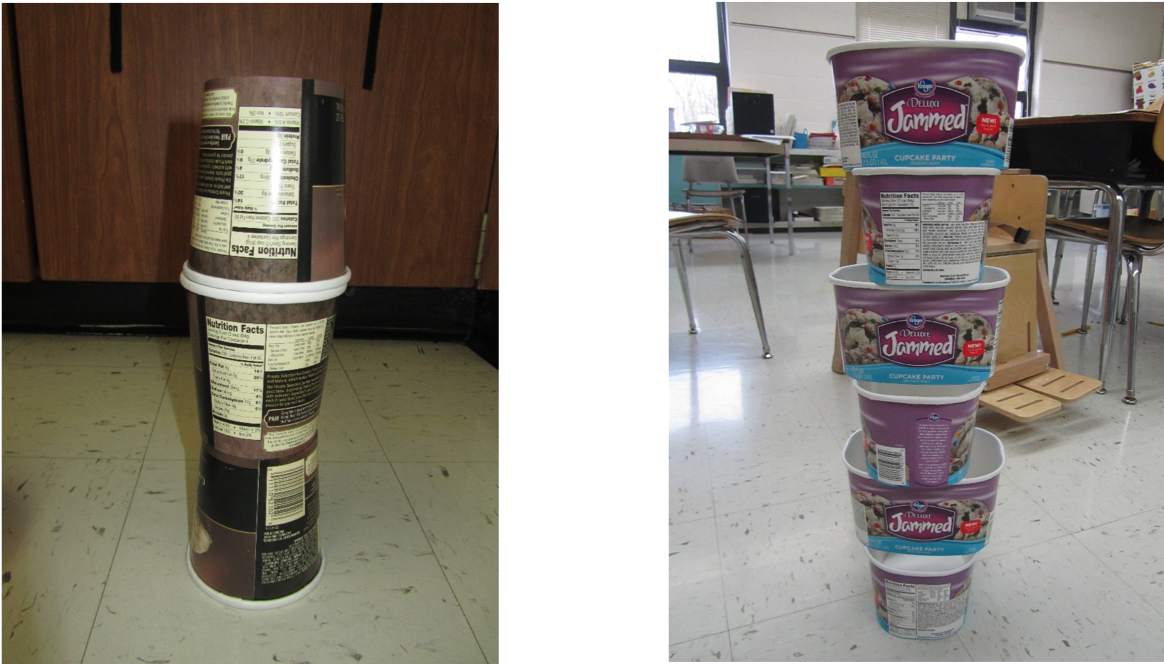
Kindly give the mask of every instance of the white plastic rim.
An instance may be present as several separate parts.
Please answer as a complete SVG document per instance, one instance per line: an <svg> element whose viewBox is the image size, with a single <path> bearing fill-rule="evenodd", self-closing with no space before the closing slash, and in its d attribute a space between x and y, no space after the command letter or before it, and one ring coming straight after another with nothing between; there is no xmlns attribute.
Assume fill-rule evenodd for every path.
<svg viewBox="0 0 1164 664"><path fill-rule="evenodd" d="M888 290L909 291L915 298L921 291L917 286L893 286L876 284L869 280L868 265L864 263L860 263L839 268L829 274L829 281L837 286L878 290ZM946 298L951 297L951 293L963 290L973 291L982 290L991 290L1004 287L1010 282L1010 276L1005 270L992 266L987 265L983 267L982 279L974 284L962 286L943 286L940 291L942 297Z"/></svg>
<svg viewBox="0 0 1164 664"><path fill-rule="evenodd" d="M345 274L329 280L302 282L261 282L234 280L211 276L199 272L190 267L188 261L183 264L182 274L189 280L198 284L214 288L252 293L300 293L331 290L347 285L351 277L350 268L345 268Z"/></svg>
<svg viewBox="0 0 1164 664"><path fill-rule="evenodd" d="M985 386L985 382L972 385L913 385L867 382L853 379L853 386L861 396L877 401L921 405L945 405L961 403L978 398Z"/></svg>
<svg viewBox="0 0 1164 664"><path fill-rule="evenodd" d="M212 598L231 607L248 610L259 610L284 607L306 596L321 582L325 567L324 551L320 550L320 566L314 578L301 589L287 596L270 600L247 600L227 595L217 591L206 584L196 573L192 564L192 551L188 547L187 564L188 571L197 586Z"/></svg>
<svg viewBox="0 0 1164 664"><path fill-rule="evenodd" d="M897 575L928 578L949 576L964 571L973 565L978 552L955 556L925 556L886 552L866 548L871 564L884 572Z"/></svg>
<svg viewBox="0 0 1164 664"><path fill-rule="evenodd" d="M830 61L836 55L845 52L867 50L880 50L926 48L961 49L994 50L1025 57L1025 51L1017 46L984 42L961 42L950 40L909 40L905 41L867 41L850 43L834 47L826 52L826 60Z"/></svg>
<svg viewBox="0 0 1164 664"><path fill-rule="evenodd" d="M961 485L984 482L992 479L1000 474L1005 464L1005 452L1000 439L989 431L976 427L974 431L973 451L966 468L966 477L956 484ZM849 472L866 479L872 479L866 469L866 459L864 450L862 430L858 429L847 440L842 454L844 462ZM940 489L945 487L923 487L927 489Z"/></svg>
<svg viewBox="0 0 1164 664"><path fill-rule="evenodd" d="M298 304L325 301L339 297L346 289L346 283L350 278L350 269L346 269L344 277L326 282L306 282L314 284L333 282L343 280L338 284L322 290L302 288L292 291L273 292L268 290L249 290L231 289L216 287L190 277L187 271L192 272L201 279L217 279L200 275L187 267L180 276L180 282L185 289L195 294L219 300L251 304ZM218 279L221 282L226 281L236 285L248 285L271 286L276 284ZM307 284L277 284L281 286L304 286Z"/></svg>
<svg viewBox="0 0 1164 664"><path fill-rule="evenodd" d="M1001 169L982 167L968 167L964 168L948 167L918 167L914 168L898 167L857 167L852 170L853 174L861 177L886 176L997 176L1001 173Z"/></svg>

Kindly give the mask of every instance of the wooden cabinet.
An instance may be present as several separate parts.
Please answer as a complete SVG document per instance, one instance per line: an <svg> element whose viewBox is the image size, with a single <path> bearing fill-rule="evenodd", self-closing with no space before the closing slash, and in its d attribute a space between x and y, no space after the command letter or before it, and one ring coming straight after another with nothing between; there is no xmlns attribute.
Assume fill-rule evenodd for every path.
<svg viewBox="0 0 1164 664"><path fill-rule="evenodd" d="M32 196L41 274L46 280L174 282L188 253L203 83L211 78L252 74L326 79L344 86L347 98L347 257L355 285L471 287L481 218L489 195L489 173L497 132L497 5L384 6L372 90L362 89L372 5L239 5L123 4L121 20L122 72L110 71L111 30L109 4L18 5L15 10L26 117Z"/></svg>
<svg viewBox="0 0 1164 664"><path fill-rule="evenodd" d="M492 183L488 209L488 221L484 243L482 263L478 286L482 290L499 290L499 229L498 225L499 191L499 155L495 155L494 162Z"/></svg>
<svg viewBox="0 0 1164 664"><path fill-rule="evenodd" d="M15 52L9 20L9 9L6 4L3 13L3 108L2 112L3 172L2 244L3 248L2 267L4 281L30 282L36 275L36 266L26 178L23 163L23 138L20 129L15 66Z"/></svg>

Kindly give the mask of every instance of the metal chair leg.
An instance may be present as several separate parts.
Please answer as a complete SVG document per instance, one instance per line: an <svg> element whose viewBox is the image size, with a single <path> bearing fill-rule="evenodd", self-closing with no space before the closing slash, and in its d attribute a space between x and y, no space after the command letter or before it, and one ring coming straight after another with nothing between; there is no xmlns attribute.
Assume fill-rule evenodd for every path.
<svg viewBox="0 0 1164 664"><path fill-rule="evenodd" d="M689 288L688 278L683 255L681 239L674 244L678 272L681 286L689 319L689 333L694 334L698 333L698 329L693 309Z"/></svg>
<svg viewBox="0 0 1164 664"><path fill-rule="evenodd" d="M1111 203L1109 233L1107 244L1107 259L1103 313L1103 322L1098 375L1101 385L1096 391L1097 394L1106 394L1106 375L1110 362L1111 346L1115 331L1115 315L1117 303L1122 249L1118 242L1117 238L1122 235L1126 209L1124 196L1119 190L1099 183L1093 183L1096 188L1107 193Z"/></svg>
<svg viewBox="0 0 1164 664"><path fill-rule="evenodd" d="M1065 245L1064 239L1060 238L1057 242L1056 250L1050 289L1052 302L1054 304L1059 304L1055 296L1055 291L1060 272L1062 258L1064 253Z"/></svg>
<svg viewBox="0 0 1164 664"><path fill-rule="evenodd" d="M1137 403L1134 380L1135 372L1136 330L1138 315L1140 277L1142 268L1142 256L1135 252L1127 252L1126 256L1128 263L1128 280L1127 284L1128 296L1128 314L1130 322L1128 326L1128 353L1127 376L1127 389L1126 394L1122 401L1127 404L1132 405Z"/></svg>
<svg viewBox="0 0 1164 664"><path fill-rule="evenodd" d="M762 344L762 357L767 360L772 357L764 323L752 261L747 243L737 234L730 234L739 246L743 270L754 312Z"/></svg>
<svg viewBox="0 0 1164 664"><path fill-rule="evenodd" d="M1122 325L1128 324L1128 312L1133 292L1131 286L1130 260L1125 253L1124 259L1125 263L1129 268L1129 279L1125 289L1124 296L1121 300L1121 308L1118 320L1117 322Z"/></svg>
<svg viewBox="0 0 1164 664"><path fill-rule="evenodd" d="M1095 244L1091 244L1089 250L1085 281L1082 319L1078 334L1083 335L1087 334L1087 324L1089 313L1089 308L1093 285L1095 264L1098 246Z"/></svg>

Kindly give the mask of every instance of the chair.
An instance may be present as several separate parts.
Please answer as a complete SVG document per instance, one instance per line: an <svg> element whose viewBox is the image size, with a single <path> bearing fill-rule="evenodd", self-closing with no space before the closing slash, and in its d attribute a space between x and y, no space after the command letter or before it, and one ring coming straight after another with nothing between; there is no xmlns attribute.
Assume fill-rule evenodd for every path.
<svg viewBox="0 0 1164 664"><path fill-rule="evenodd" d="M694 334L699 332L693 309L684 258L681 243L684 239L688 240L704 238L729 238L735 241L739 250L745 279L757 324L762 345L762 358L768 359L772 358L768 341L759 298L753 266L747 242L736 230L740 220L731 215L706 213L702 214L693 214L681 211L669 213L669 235L674 245L676 264L689 320L689 333Z"/></svg>
<svg viewBox="0 0 1164 664"><path fill-rule="evenodd" d="M689 184L685 191L687 212L693 212L691 198L716 198L721 201L720 207L724 207L721 202L726 198L732 216L742 219L745 233L747 230L747 221L743 190L732 189L730 185L739 183L734 157L704 156L685 156L683 160L682 179ZM697 184L714 184L718 188L713 190L695 190ZM736 214L735 205L736 198L740 204L740 214ZM721 188L726 185L726 189Z"/></svg>
<svg viewBox="0 0 1164 664"><path fill-rule="evenodd" d="M1140 276L1144 257L1164 253L1164 221L1151 219L1148 214L1149 205L1148 196L1142 196L1138 215L1125 218L1121 256L1121 266L1128 274L1127 284L1122 299L1123 311L1119 317L1119 322L1128 324L1128 353L1127 386L1123 402L1132 405L1137 403L1134 380L1137 324L1138 320ZM1086 324L1094 273L1096 249L1101 244L1106 244L1107 232L1106 219L1079 217L1063 219L1055 218L1047 220L1053 229L1051 235L1059 239L1053 272L1052 291L1059 272L1064 241L1077 241L1090 244L1085 286L1083 319L1079 333L1086 334ZM1115 288L1109 292L1119 294L1119 281L1117 277ZM1104 381L1106 376L1100 375L1100 382Z"/></svg>

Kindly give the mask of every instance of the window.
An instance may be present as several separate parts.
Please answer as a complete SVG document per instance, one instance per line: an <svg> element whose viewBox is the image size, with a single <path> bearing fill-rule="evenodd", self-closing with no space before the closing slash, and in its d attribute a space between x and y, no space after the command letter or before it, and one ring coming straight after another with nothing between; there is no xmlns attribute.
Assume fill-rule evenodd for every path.
<svg viewBox="0 0 1164 664"><path fill-rule="evenodd" d="M947 38L951 9L947 3L915 2L860 2L856 4L857 41L898 40L930 40Z"/></svg>
<svg viewBox="0 0 1164 664"><path fill-rule="evenodd" d="M1017 105L1015 114L1016 118L1026 117L1024 111L1028 107L1028 67L1030 56L1028 40L1025 34L1021 35L992 32L976 29L966 28L959 25L956 28L955 41L976 41L1007 44L1023 49L1027 54L1020 68L1018 82Z"/></svg>
<svg viewBox="0 0 1164 664"><path fill-rule="evenodd" d="M713 121L724 125L729 81L726 47L726 3L676 3L667 7L669 46L669 66L671 131L685 131L684 122Z"/></svg>

